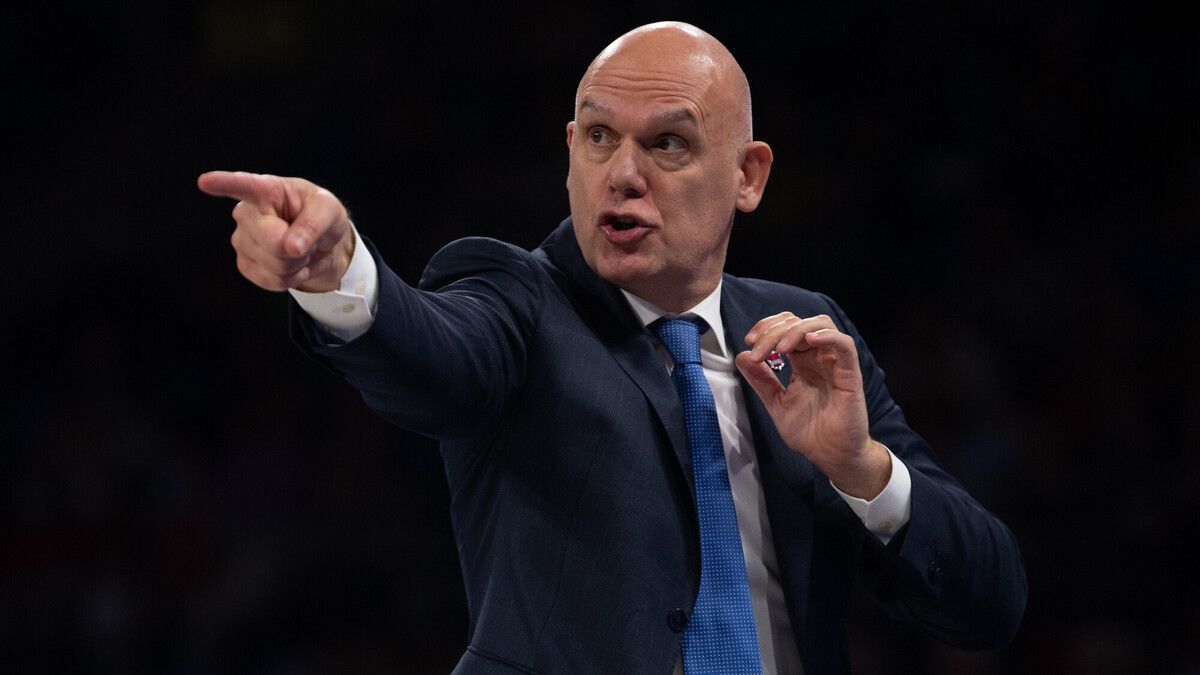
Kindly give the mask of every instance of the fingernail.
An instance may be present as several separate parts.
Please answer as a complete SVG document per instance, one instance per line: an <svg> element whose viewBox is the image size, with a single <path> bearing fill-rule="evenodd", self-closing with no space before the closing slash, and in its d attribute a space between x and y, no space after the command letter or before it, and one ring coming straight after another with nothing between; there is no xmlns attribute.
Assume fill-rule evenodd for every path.
<svg viewBox="0 0 1200 675"><path fill-rule="evenodd" d="M307 250L308 246L307 240L303 235L297 234L291 237L289 241L291 245L296 252L303 252Z"/></svg>

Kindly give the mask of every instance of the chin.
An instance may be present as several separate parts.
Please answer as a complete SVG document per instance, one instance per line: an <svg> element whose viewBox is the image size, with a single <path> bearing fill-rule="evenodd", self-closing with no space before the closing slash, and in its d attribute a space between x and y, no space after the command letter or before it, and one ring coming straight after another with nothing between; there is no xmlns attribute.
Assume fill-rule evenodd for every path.
<svg viewBox="0 0 1200 675"><path fill-rule="evenodd" d="M633 256L624 256L623 259L614 260L610 257L601 258L593 267L599 276L619 287L634 293L633 289L653 276L650 267L645 260L640 260Z"/></svg>

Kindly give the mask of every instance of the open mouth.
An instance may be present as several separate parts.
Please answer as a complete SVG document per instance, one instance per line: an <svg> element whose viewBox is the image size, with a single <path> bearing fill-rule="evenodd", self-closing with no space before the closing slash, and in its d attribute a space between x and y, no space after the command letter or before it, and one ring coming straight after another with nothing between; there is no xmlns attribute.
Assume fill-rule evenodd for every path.
<svg viewBox="0 0 1200 675"><path fill-rule="evenodd" d="M600 230L608 242L623 249L635 247L654 229L653 225L635 215L608 212L600 214L599 221Z"/></svg>
<svg viewBox="0 0 1200 675"><path fill-rule="evenodd" d="M626 217L609 216L605 221L608 226L617 231L626 231L637 227L639 223L635 219Z"/></svg>

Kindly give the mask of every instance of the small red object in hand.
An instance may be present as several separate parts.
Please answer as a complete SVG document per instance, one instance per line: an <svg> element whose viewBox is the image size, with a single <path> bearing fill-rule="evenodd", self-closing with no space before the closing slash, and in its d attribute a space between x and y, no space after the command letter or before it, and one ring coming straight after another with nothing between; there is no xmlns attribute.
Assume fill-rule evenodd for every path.
<svg viewBox="0 0 1200 675"><path fill-rule="evenodd" d="M766 357L765 362L772 370L777 372L783 370L785 363L779 352L772 350Z"/></svg>

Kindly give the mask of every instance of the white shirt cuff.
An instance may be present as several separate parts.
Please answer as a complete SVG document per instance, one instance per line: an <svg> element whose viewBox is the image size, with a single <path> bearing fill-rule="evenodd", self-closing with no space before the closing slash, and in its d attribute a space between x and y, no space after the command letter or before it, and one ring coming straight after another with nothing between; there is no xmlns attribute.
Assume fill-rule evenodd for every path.
<svg viewBox="0 0 1200 675"><path fill-rule="evenodd" d="M852 496L840 490L830 481L833 487L862 521L867 529L874 534L886 545L897 532L909 521L911 513L911 495L912 489L911 478L908 468L888 449L892 468L889 481L881 493L869 501Z"/></svg>
<svg viewBox="0 0 1200 675"><path fill-rule="evenodd" d="M348 342L364 334L372 325L377 306L378 292L378 269L370 253L363 244L356 230L352 226L355 242L352 258L338 290L321 293L311 293L292 289L288 290L299 306L332 336L343 342Z"/></svg>

